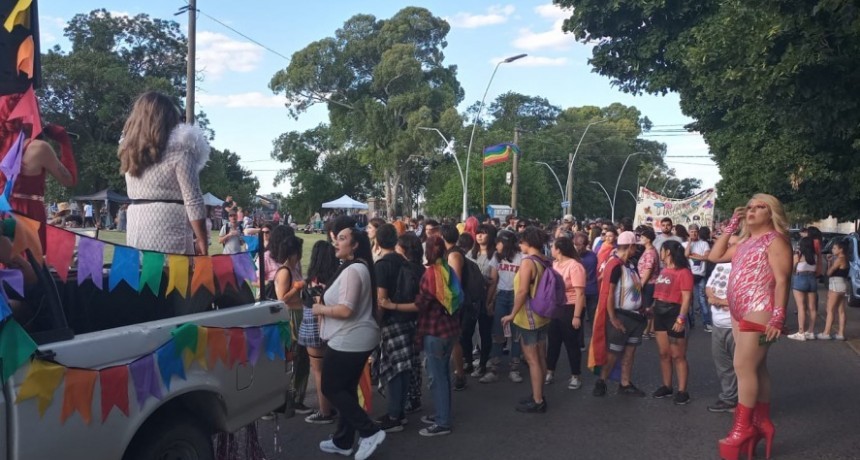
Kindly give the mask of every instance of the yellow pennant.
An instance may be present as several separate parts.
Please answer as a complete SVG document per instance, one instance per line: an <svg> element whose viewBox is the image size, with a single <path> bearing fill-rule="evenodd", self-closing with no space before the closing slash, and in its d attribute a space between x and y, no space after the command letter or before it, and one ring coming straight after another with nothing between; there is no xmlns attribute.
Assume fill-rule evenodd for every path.
<svg viewBox="0 0 860 460"><path fill-rule="evenodd" d="M184 298L186 297L189 283L189 260L188 256L170 254L168 257L168 269L169 267L168 283L165 295L169 295L174 289L178 291L180 295Z"/></svg>
<svg viewBox="0 0 860 460"><path fill-rule="evenodd" d="M30 14L29 9L33 0L18 0L11 12L9 14L4 24L6 31L11 33L15 25L21 25L29 28L29 18Z"/></svg>
<svg viewBox="0 0 860 460"><path fill-rule="evenodd" d="M204 327L199 327L198 330L197 345L194 353L187 349L183 350L183 361L185 370L188 370L193 361L196 360L203 370L208 370L208 366L206 358L206 354L208 341L208 328Z"/></svg>
<svg viewBox="0 0 860 460"><path fill-rule="evenodd" d="M45 412L50 405L55 391L60 384L66 371L66 367L56 364L39 360L34 360L30 365L26 377L17 394L16 403L32 398L37 398L40 417L44 415Z"/></svg>

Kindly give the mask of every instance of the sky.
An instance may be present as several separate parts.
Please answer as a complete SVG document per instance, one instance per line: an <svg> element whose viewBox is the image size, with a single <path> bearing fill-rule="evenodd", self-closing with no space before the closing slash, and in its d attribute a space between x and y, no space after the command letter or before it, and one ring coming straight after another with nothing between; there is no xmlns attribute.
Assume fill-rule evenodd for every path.
<svg viewBox="0 0 860 460"><path fill-rule="evenodd" d="M576 42L572 36L561 31L561 23L570 14L546 0L520 0L516 2L427 0L410 3L378 0L361 1L334 0L315 2L248 0L237 2L198 0L196 65L199 78L196 95L197 107L206 113L216 134L211 146L237 152L243 166L258 175L261 194L274 192L289 193L289 184L272 185L281 164L271 159L273 140L284 132L309 129L328 120L324 106L316 106L295 120L288 115L282 95L274 95L267 85L275 72L288 66L291 55L314 41L329 37L353 15L367 13L386 20L405 6L420 6L447 20L451 24L444 63L456 65L465 96L460 111L481 98L497 62L509 56L527 52L528 57L500 67L487 93L487 103L507 91L543 97L561 108L587 105L606 106L615 102L636 106L660 130L677 129L693 120L681 114L677 94L632 96L614 88L609 79L594 73L588 63L592 46ZM69 18L102 7L113 14L132 15L143 13L156 18L177 20L187 34L187 15L174 16L185 0L100 0L44 0L39 3L42 51L57 45L67 52L70 47L62 32ZM655 133L642 137L667 143L667 163L680 178L693 177L701 179L703 187L712 187L721 178L702 137L696 133ZM576 146L558 146L567 153Z"/></svg>

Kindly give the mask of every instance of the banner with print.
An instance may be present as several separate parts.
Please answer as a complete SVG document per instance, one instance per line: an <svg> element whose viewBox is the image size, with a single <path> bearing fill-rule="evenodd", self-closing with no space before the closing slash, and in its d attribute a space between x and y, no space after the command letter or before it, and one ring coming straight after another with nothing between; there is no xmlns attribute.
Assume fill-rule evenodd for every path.
<svg viewBox="0 0 860 460"><path fill-rule="evenodd" d="M711 188L684 199L673 199L659 194L644 187L640 187L634 222L634 227L644 224L658 227L661 220L666 217L671 218L674 224L681 224L687 226L693 223L703 226L713 227L714 214L716 195L716 190Z"/></svg>

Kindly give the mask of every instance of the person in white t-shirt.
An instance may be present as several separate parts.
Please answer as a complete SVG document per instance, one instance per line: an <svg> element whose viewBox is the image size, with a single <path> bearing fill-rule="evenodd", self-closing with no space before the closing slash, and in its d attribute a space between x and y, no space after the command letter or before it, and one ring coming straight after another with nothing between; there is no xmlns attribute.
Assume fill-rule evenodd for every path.
<svg viewBox="0 0 860 460"><path fill-rule="evenodd" d="M710 250L710 244L706 241L699 239L699 226L696 224L690 224L688 228L689 238L686 247L685 254L689 261L694 280L693 307L690 311L690 327L693 328L693 318L695 315L695 306L701 311L703 327L706 332L711 332L712 328L712 322L711 313L705 293L705 287L707 280L705 279L706 263Z"/></svg>
<svg viewBox="0 0 860 460"><path fill-rule="evenodd" d="M733 364L735 344L732 332L732 323L727 298L727 290L729 275L731 271L731 263L720 263L715 266L707 282L706 288L707 300L710 305L713 324L711 342L712 356L721 386L721 391L716 402L706 408L711 412L733 412L737 404L737 379ZM729 241L729 245L734 244L738 238L733 235Z"/></svg>

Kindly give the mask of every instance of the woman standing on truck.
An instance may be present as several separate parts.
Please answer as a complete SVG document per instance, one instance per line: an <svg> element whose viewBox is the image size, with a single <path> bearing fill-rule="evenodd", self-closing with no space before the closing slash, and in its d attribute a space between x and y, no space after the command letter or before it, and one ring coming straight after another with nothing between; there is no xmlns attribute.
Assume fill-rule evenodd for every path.
<svg viewBox="0 0 860 460"><path fill-rule="evenodd" d="M339 416L336 431L331 438L320 443L320 449L324 452L352 456L356 430L361 438L354 458L363 460L370 456L383 441L386 434L370 418L358 402L357 387L372 350L379 344L380 330L375 318L376 302L376 286L369 238L365 232L349 227L338 231L335 241L336 256L343 262L336 274L332 283L323 294L322 302L313 305L312 313L322 318L320 336L328 345L323 362L321 381L322 392L338 412Z"/></svg>

